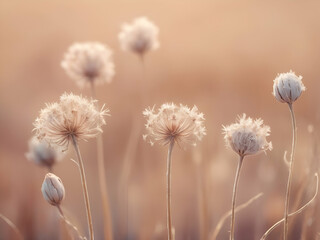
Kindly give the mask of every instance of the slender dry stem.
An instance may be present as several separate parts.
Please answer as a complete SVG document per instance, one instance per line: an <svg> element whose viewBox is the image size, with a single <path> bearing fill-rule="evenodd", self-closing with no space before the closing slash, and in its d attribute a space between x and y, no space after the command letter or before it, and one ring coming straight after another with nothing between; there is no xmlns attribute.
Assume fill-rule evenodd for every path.
<svg viewBox="0 0 320 240"><path fill-rule="evenodd" d="M292 145L290 163L289 170L289 174L287 184L286 194L285 201L284 221L284 226L283 239L286 240L287 240L288 230L288 221L289 209L289 205L291 189L292 176L294 163L294 158L296 142L296 122L292 104L288 104L291 115L292 123Z"/></svg>
<svg viewBox="0 0 320 240"><path fill-rule="evenodd" d="M229 211L224 214L220 219L210 239L212 240L216 240L217 237L223 225L227 218L231 216L232 212L230 209ZM235 213L236 213L244 209L250 205L252 203L263 195L263 193L260 193L250 199L246 202L240 205L235 208Z"/></svg>
<svg viewBox="0 0 320 240"><path fill-rule="evenodd" d="M18 239L22 240L24 239L23 236L20 231L14 223L9 219L7 217L0 213L0 218L8 224L15 233Z"/></svg>
<svg viewBox="0 0 320 240"><path fill-rule="evenodd" d="M167 159L167 174L166 172L167 180L167 224L168 236L168 240L173 240L172 229L172 225L171 206L171 168L172 164L171 157L174 144L174 140L171 140L170 144L169 145Z"/></svg>
<svg viewBox="0 0 320 240"><path fill-rule="evenodd" d="M97 138L97 154L98 172L100 191L101 196L102 200L103 211L104 225L104 233L105 239L109 240L113 240L113 233L110 203L109 201L107 183L105 171L104 157L103 144L103 138L101 133ZM96 98L95 93L95 88L93 82L94 81L90 81L92 82L91 86L92 96L94 98Z"/></svg>
<svg viewBox="0 0 320 240"><path fill-rule="evenodd" d="M295 215L300 213L314 201L318 193L319 179L317 172L315 175L316 179L316 190L314 196L304 205L300 208L294 212L290 214L288 214L288 217L291 217ZM263 236L262 236L260 240L262 240L266 239L269 234L279 225L286 220L283 218L277 222L267 230Z"/></svg>
<svg viewBox="0 0 320 240"><path fill-rule="evenodd" d="M90 207L89 197L86 180L84 167L82 158L81 156L79 147L76 139L75 136L72 136L72 140L75 151L78 159L80 170L81 181L83 190L83 194L86 208L87 219L89 232L90 236L90 240L94 240L94 234L92 220L91 212Z"/></svg>
<svg viewBox="0 0 320 240"><path fill-rule="evenodd" d="M61 207L60 206L59 204L57 207L57 208L59 212L61 217L67 226L71 227L77 234L78 238L82 240L86 240L86 238L81 235L77 227L74 225L65 217L64 212L63 212Z"/></svg>
<svg viewBox="0 0 320 240"><path fill-rule="evenodd" d="M240 158L238 162L238 165L234 182L233 191L232 200L231 217L230 235L229 239L232 240L234 239L234 235L235 221L235 209L236 199L238 184L239 180L240 172L244 157L242 156L240 156Z"/></svg>

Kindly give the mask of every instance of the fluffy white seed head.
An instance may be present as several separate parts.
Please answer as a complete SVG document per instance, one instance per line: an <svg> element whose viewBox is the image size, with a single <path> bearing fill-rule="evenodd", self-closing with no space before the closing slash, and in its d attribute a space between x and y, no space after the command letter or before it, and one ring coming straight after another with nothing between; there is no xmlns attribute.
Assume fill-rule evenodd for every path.
<svg viewBox="0 0 320 240"><path fill-rule="evenodd" d="M146 127L147 133L144 137L144 139L149 141L152 146L155 141L158 141L161 145L166 145L173 141L179 145L185 147L186 144L196 145L197 141L200 141L205 134L206 134L206 130L203 123L204 121L204 115L197 110L199 109L195 106L191 109L186 106L182 105L176 105L172 103L166 103L159 108L157 112L153 108L146 109L143 113L147 120Z"/></svg>
<svg viewBox="0 0 320 240"><path fill-rule="evenodd" d="M254 120L249 117L247 119L244 113L243 116L238 118L238 122L235 123L228 126L223 126L223 132L225 141L227 145L231 147L234 151L242 157L259 153L259 152L268 150L272 150L272 143L267 141L266 137L270 135L270 127L263 124L263 120L259 119Z"/></svg>
<svg viewBox="0 0 320 240"><path fill-rule="evenodd" d="M291 72L278 74L278 75L274 80L273 90L273 94L277 100L283 103L286 103L291 104L299 98L302 92L306 89L303 83L302 82L302 76L296 76L294 72L290 71Z"/></svg>
<svg viewBox="0 0 320 240"><path fill-rule="evenodd" d="M100 110L97 109L95 100L89 100L86 98L77 95L64 93L60 98L60 102L57 103L47 104L46 108L42 109L39 116L34 123L36 135L40 140L44 140L51 144L52 143L64 147L64 150L67 150L69 142L73 137L77 140L85 140L95 137L102 132L102 126L106 124L104 116L108 115L108 110L103 108Z"/></svg>
<svg viewBox="0 0 320 240"><path fill-rule="evenodd" d="M126 23L122 25L122 29L118 36L122 49L126 51L129 50L141 55L150 50L154 50L159 47L159 43L158 38L159 30L157 26L155 25L145 17L141 17L136 19L130 24Z"/></svg>
<svg viewBox="0 0 320 240"><path fill-rule="evenodd" d="M26 153L26 158L31 161L41 166L49 168L49 169L55 164L62 159L63 155L64 155L61 150L60 147L54 144L49 145L46 141L39 141L38 137L33 136L29 141L29 152Z"/></svg>
<svg viewBox="0 0 320 240"><path fill-rule="evenodd" d="M43 182L41 190L44 198L48 203L54 206L59 206L65 196L65 189L63 184L60 178L55 175L51 173L47 173Z"/></svg>
<svg viewBox="0 0 320 240"><path fill-rule="evenodd" d="M92 84L97 84L110 83L115 73L114 68L114 64L112 58L112 51L106 46L100 43L96 42L87 42L85 43L75 43L69 47L68 51L66 52L63 60L61 63L62 68L65 70L69 77L75 81L78 85L80 87L88 86Z"/></svg>

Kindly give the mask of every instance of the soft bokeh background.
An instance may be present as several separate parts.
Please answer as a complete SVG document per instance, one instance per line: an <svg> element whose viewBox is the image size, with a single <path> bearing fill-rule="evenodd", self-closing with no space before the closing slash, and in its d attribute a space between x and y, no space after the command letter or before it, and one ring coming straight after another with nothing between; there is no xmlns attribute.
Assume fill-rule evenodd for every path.
<svg viewBox="0 0 320 240"><path fill-rule="evenodd" d="M116 240L129 239L166 239L166 205L165 194L166 148L156 145L152 147L138 137L136 141L136 154L130 154L131 164L127 192L120 187L124 167L126 151L132 129L139 123L141 135L143 130L142 108L170 101L191 106L195 104L206 116L207 135L197 148L190 148L185 151L176 147L173 154L173 178L172 187L173 221L176 231L176 240L207 240L222 215L230 209L232 187L237 161L237 155L225 148L221 131L222 124L231 124L238 114L246 113L254 118L261 117L271 128L274 151L246 158L241 176L237 203L243 203L260 192L265 193L262 197L236 216L236 232L238 240L258 239L275 221L282 219L287 172L283 159L284 150L291 150L291 121L287 106L276 101L271 94L273 81L277 73L292 70L303 77L307 90L294 105L298 123L298 140L291 206L296 208L312 197L315 185L313 175L318 169L317 135L319 130L320 20L320 1L290 1L166 0L136 0L50 1L30 0L26 1L4 0L0 2L0 169L0 212L13 221L27 239L69 239L55 209L44 201L40 189L46 170L27 161L24 155L28 148L27 142L32 135L33 122L46 102L56 101L64 91L90 96L88 89L80 90L66 75L60 65L64 52L75 41L100 41L113 49L116 68L116 75L113 82L98 89L97 96L112 111L103 133L108 190L112 207L113 225ZM132 53L121 51L117 37L122 23L130 21L139 16L148 16L160 29L160 49L147 54L145 61L145 77L140 59ZM86 220L79 176L77 168L69 159L76 157L71 150L65 159L53 170L64 182L67 194L63 206L68 216L86 235ZM101 201L98 186L95 139L81 145L87 173L96 239L103 239ZM316 203L291 221L291 239L315 239L320 228L317 198ZM0 239L14 239L15 236L4 222L0 220ZM146 100L141 108L138 101L137 93L142 84ZM228 219L217 239L228 239L229 220ZM282 228L278 228L269 239L280 239ZM313 133L308 132L308 125L315 127Z"/></svg>

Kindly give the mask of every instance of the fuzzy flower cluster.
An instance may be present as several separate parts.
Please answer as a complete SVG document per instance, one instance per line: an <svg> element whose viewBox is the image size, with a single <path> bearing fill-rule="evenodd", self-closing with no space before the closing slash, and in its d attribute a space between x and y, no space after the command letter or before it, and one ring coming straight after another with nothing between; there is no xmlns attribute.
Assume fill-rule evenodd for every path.
<svg viewBox="0 0 320 240"><path fill-rule="evenodd" d="M26 153L26 158L30 161L32 161L37 164L41 166L48 167L49 169L56 163L62 159L63 155L62 151L60 150L59 146L54 145L50 145L45 141L41 141L36 137L32 137L29 141L29 151L30 152Z"/></svg>
<svg viewBox="0 0 320 240"><path fill-rule="evenodd" d="M191 109L186 106L182 105L178 106L172 103L166 103L159 108L157 112L153 108L146 109L143 113L147 120L146 127L147 133L144 137L144 139L149 141L153 146L154 141L158 141L161 145L166 145L173 141L180 146L187 144L196 145L196 142L202 139L202 137L206 134L206 130L203 123L204 121L204 115L197 110L199 109L195 106Z"/></svg>
<svg viewBox="0 0 320 240"><path fill-rule="evenodd" d="M263 124L263 120L259 119L254 120L249 117L247 119L244 113L243 116L239 118L237 123L232 124L228 126L223 126L223 132L226 143L229 146L237 153L242 157L248 155L252 155L261 152L261 151L272 150L272 143L267 141L266 138L270 133L270 127Z"/></svg>
<svg viewBox="0 0 320 240"><path fill-rule="evenodd" d="M122 29L118 36L122 49L126 51L129 50L142 55L146 52L150 50L156 50L159 46L158 36L159 30L157 26L156 26L145 17L141 17L134 20L132 24L126 24L128 23L123 24Z"/></svg>
<svg viewBox="0 0 320 240"><path fill-rule="evenodd" d="M75 81L81 87L96 84L110 83L115 73L114 68L114 64L112 60L112 51L106 46L100 43L96 42L89 42L85 43L75 43L69 47L68 51L66 52L63 60L61 63L62 68L65 70L69 77Z"/></svg>
<svg viewBox="0 0 320 240"><path fill-rule="evenodd" d="M291 104L299 98L302 93L306 89L303 83L302 82L302 76L298 76L293 72L291 71L287 73L282 73L277 76L274 81L273 90L273 94L277 100L283 103L286 103Z"/></svg>
<svg viewBox="0 0 320 240"><path fill-rule="evenodd" d="M39 117L35 120L34 124L37 137L41 140L43 139L49 143L53 143L64 147L66 151L69 143L71 139L81 140L79 139L85 140L95 137L102 132L102 126L106 124L104 117L109 111L103 108L100 110L97 109L95 100L89 100L80 96L65 93L60 98L60 102L57 103L47 104L46 108L42 109Z"/></svg>

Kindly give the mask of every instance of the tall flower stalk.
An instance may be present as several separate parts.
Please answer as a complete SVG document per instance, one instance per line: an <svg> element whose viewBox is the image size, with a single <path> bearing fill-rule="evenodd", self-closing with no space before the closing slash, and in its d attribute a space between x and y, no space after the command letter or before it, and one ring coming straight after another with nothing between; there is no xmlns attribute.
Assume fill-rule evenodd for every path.
<svg viewBox="0 0 320 240"><path fill-rule="evenodd" d="M106 124L104 118L104 116L108 114L108 110L103 109L99 110L96 107L96 101L94 100L89 101L88 99L72 94L62 94L59 103L47 104L46 108L42 109L39 116L34 123L37 137L41 140L45 140L49 143L57 144L67 150L70 142L73 144L78 160L80 169L81 180L87 216L88 227L90 235L90 239L93 240L94 236L92 220L87 186L83 161L79 150L78 141L96 137L102 132L102 126Z"/></svg>
<svg viewBox="0 0 320 240"><path fill-rule="evenodd" d="M111 82L114 75L114 64L112 60L112 51L106 46L97 42L88 42L84 43L76 43L71 46L65 55L61 65L72 79L75 80L80 87L87 86L91 87L91 94L93 99L96 99L95 89L97 85ZM113 233L111 215L111 211L108 194L106 174L105 173L104 155L103 146L103 138L101 134L97 136L97 160L100 191L102 201L104 224L104 231L105 239L113 240Z"/></svg>
<svg viewBox="0 0 320 240"><path fill-rule="evenodd" d="M271 142L267 142L266 137L269 136L270 130L270 126L263 125L263 121L260 119L252 120L251 118L247 118L244 113L243 116L239 118L238 122L227 126L223 126L223 131L224 137L226 144L234 150L239 156L238 166L236 172L233 188L232 200L231 211L231 215L230 232L229 239L234 240L235 224L235 209L237 192L240 175L240 172L245 156L249 155L253 155L267 150L271 150L272 146Z"/></svg>
<svg viewBox="0 0 320 240"><path fill-rule="evenodd" d="M274 81L273 90L273 94L278 101L283 103L287 103L290 111L292 123L292 144L291 155L289 165L289 171L287 183L285 200L284 219L283 239L286 240L288 239L288 228L289 230L288 222L290 205L291 185L293 172L295 151L297 138L296 129L296 124L295 115L293 109L293 104L300 96L303 90L305 92L305 87L302 82L302 76L296 76L294 72L290 71L291 72L279 74Z"/></svg>
<svg viewBox="0 0 320 240"><path fill-rule="evenodd" d="M147 133L144 137L145 140L149 141L152 146L155 140L164 146L168 145L167 164L167 175L166 173L167 181L167 224L168 240L174 240L172 223L171 196L171 177L172 155L173 148L176 143L178 146L185 147L189 144L196 145L196 142L201 140L206 133L203 123L204 119L203 114L199 112L195 105L192 109L182 105L178 106L172 103L170 104L162 104L157 113L153 108L146 109L143 113L147 119L146 127Z"/></svg>

